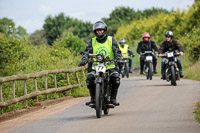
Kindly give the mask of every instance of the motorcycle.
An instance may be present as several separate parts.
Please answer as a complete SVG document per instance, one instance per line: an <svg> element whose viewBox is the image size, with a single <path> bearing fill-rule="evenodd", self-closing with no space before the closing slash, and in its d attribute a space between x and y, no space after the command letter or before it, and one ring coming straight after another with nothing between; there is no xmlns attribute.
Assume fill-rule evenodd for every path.
<svg viewBox="0 0 200 133"><path fill-rule="evenodd" d="M145 56L145 67L144 65L145 71L144 71L146 74L147 81L148 79L151 80L152 80L153 72L152 71L152 67L153 57L154 53L151 51L145 51L145 52L141 54L144 56Z"/></svg>
<svg viewBox="0 0 200 133"><path fill-rule="evenodd" d="M165 64L166 64L165 78L168 82L171 81L171 85L177 86L175 85L177 85L176 81L179 80L180 80L180 74L179 70L177 66L177 59L176 57L180 55L180 53L176 51L169 51L165 53L163 54L165 55L161 56L166 58Z"/></svg>
<svg viewBox="0 0 200 133"><path fill-rule="evenodd" d="M115 107L115 105L111 104L110 103L111 91L112 85L110 83L110 77L109 73L106 69L106 64L109 62L118 62L115 60L110 60L109 57L104 58L104 55L102 54L89 54L89 58L92 59L87 61L91 63L96 62L100 63L99 64L98 63L96 67L95 82L96 86L95 91L95 104L93 105L88 105L92 108L95 108L96 112L96 116L97 118L101 118L102 114L102 110L106 116L109 112L109 109ZM95 62L93 59L94 57L96 60Z"/></svg>
<svg viewBox="0 0 200 133"><path fill-rule="evenodd" d="M125 74L128 79L129 77L129 64L128 53L123 53L122 56L124 58L119 61L121 69L120 69L122 76L122 78L124 78Z"/></svg>

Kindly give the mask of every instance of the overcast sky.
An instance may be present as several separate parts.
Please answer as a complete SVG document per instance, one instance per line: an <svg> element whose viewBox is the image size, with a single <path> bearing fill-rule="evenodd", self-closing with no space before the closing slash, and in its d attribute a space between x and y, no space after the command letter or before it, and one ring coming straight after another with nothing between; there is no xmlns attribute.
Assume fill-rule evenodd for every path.
<svg viewBox="0 0 200 133"><path fill-rule="evenodd" d="M186 9L194 3L194 0L99 0L45 0L0 0L0 18L6 17L13 20L17 26L21 25L22 26L26 29L28 33L31 33L38 29L42 29L42 27L44 23L45 18L49 15L53 16L58 14L62 12L67 16L70 16L77 19L85 21L89 21L93 23L99 20L104 17L109 17L109 15L116 7L123 6L128 6L135 9L143 10L147 8L155 7L164 8L168 10L174 9L175 10L179 8L180 10Z"/></svg>

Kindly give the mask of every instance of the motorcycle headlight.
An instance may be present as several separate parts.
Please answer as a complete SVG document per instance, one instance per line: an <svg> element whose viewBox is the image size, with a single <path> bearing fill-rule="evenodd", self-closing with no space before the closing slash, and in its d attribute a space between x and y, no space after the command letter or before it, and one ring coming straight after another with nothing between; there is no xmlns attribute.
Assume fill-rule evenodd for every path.
<svg viewBox="0 0 200 133"><path fill-rule="evenodd" d="M97 58L97 61L101 62L103 59L102 55L97 55L96 60Z"/></svg>

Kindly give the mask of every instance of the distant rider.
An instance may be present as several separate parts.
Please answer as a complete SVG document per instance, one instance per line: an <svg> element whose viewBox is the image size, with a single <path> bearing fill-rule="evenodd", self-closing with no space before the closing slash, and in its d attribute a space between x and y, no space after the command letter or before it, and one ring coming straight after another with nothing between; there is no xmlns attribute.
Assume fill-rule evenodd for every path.
<svg viewBox="0 0 200 133"><path fill-rule="evenodd" d="M106 58L107 56L111 59L117 59L121 58L121 56L119 48L117 42L114 37L110 36L107 35L107 26L105 22L101 21L97 21L93 26L93 31L95 35L95 37L90 40L88 45L85 50L84 55L82 55L82 60L80 64L80 66L82 66L86 64L89 57L89 53L94 54L98 54L103 53L103 54ZM118 106L119 104L116 100L117 95L119 86L120 84L120 76L118 72L118 66L117 68L114 62L112 62L108 64L107 63L106 67L110 74L110 83L112 84L111 95L111 100L110 98L111 104ZM97 64L93 63L89 63L88 66L88 73L86 83L90 93L91 99L91 101L86 103L86 105L90 105L95 103L95 65Z"/></svg>
<svg viewBox="0 0 200 133"><path fill-rule="evenodd" d="M139 55L140 53L140 74L143 74L144 67L145 61L145 55L144 57L142 53L144 53L146 51L153 51L153 49L155 53L158 53L158 49L154 41L150 40L150 34L146 32L145 32L142 37L143 40L142 41L138 43L137 52ZM154 55L153 58L153 71L155 75L157 72L156 67L157 63L157 59Z"/></svg>
<svg viewBox="0 0 200 133"><path fill-rule="evenodd" d="M126 44L126 40L124 39L120 39L119 42L119 48L121 51L122 56L124 54L129 54L127 55L133 57L135 56L129 47L129 46L130 45ZM132 59L130 57L128 58L129 60L129 73L132 73L131 66L132 68ZM119 64L119 71L121 74L121 64Z"/></svg>
<svg viewBox="0 0 200 133"><path fill-rule="evenodd" d="M184 54L183 48L182 47L177 41L173 39L173 35L172 31L167 31L165 35L166 39L161 45L159 49L159 56L162 56L162 54L168 51L173 51L177 50L179 51L181 56ZM166 65L165 64L166 58L162 58L161 69L161 71L162 77L160 78L164 80L165 78ZM177 64L180 74L181 79L183 76L182 72L183 72L182 68L182 64L181 60L177 55L176 59L177 57Z"/></svg>

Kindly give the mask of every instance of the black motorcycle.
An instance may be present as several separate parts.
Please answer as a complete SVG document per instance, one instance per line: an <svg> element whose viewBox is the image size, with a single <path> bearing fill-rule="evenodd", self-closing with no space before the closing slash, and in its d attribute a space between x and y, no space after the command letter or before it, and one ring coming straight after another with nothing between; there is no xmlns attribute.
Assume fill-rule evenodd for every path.
<svg viewBox="0 0 200 133"><path fill-rule="evenodd" d="M177 66L177 59L176 57L180 55L179 52L175 51L169 51L165 53L162 57L166 58L166 63L165 61L166 67L165 78L168 82L171 81L171 85L177 86L175 85L177 85L176 81L179 80L180 80L180 74L179 70Z"/></svg>
<svg viewBox="0 0 200 133"><path fill-rule="evenodd" d="M152 80L153 72L152 73L152 68L153 56L155 54L151 51L144 51L146 52L142 53L142 56L145 56L145 61L144 59L145 63L145 67L144 65L145 71L144 71L146 74L147 81L148 79Z"/></svg>
<svg viewBox="0 0 200 133"><path fill-rule="evenodd" d="M102 54L89 54L89 56L90 60L87 62L94 63L92 62L97 62L100 63L96 65L95 83L96 84L95 95L95 102L94 106L92 105L88 105L92 108L95 108L96 112L96 116L97 118L101 118L102 114L102 110L106 116L109 112L109 109L115 107L115 105L111 104L110 103L111 90L112 86L110 83L110 77L109 73L106 69L106 64L109 62L118 62L115 60L110 60L109 57L104 58L104 55ZM95 61L93 60L94 57L97 60Z"/></svg>
<svg viewBox="0 0 200 133"><path fill-rule="evenodd" d="M129 77L129 62L128 53L123 53L122 56L124 58L119 61L120 65L120 71L122 72L120 72L122 76L122 78L124 78L125 74L128 79Z"/></svg>

